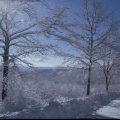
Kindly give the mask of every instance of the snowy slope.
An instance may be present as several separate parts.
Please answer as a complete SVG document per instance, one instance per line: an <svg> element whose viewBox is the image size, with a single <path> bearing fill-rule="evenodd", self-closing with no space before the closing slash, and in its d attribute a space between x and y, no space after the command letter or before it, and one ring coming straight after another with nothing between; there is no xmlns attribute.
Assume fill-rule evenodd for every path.
<svg viewBox="0 0 120 120"><path fill-rule="evenodd" d="M120 118L118 117L120 116L116 115L117 117L113 116L116 114L112 114L112 116L105 115L105 117L100 114L98 115L92 115L94 114L92 113L97 111L99 113L98 111L102 111L99 108L108 104L109 103L109 108L108 108L102 112L107 114L107 112L106 110L110 109L110 107L115 106L119 108L120 102L119 100L115 100L115 99L120 98L120 93L110 93L108 94L102 94L90 96L85 98L73 99L69 100L66 98L60 97L54 101L51 101L48 106L47 106L42 109L38 106L30 108L27 108L20 111L15 111L13 112L9 111L5 113L1 113L0 115L0 119L5 118L24 118L42 118L46 119L55 118L65 118L69 119L76 118L111 118L109 117ZM112 110L116 113L118 112L119 114L119 111L114 111L115 109ZM64 101L64 104L60 104L63 103ZM112 101L113 100L114 100L116 101ZM112 102L110 103L111 100Z"/></svg>
<svg viewBox="0 0 120 120"><path fill-rule="evenodd" d="M101 108L97 110L97 114L103 116L111 118L116 118L120 119L120 100L114 100L109 103L111 104L108 104L108 105Z"/></svg>

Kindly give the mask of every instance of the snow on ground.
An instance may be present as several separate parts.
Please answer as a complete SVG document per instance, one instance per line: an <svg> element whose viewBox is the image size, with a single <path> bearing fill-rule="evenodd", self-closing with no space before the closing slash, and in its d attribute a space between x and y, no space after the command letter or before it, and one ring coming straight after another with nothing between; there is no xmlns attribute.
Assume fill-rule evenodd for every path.
<svg viewBox="0 0 120 120"><path fill-rule="evenodd" d="M111 103L106 106L103 106L103 107L97 110L97 114L103 116L111 118L116 118L120 119L120 100L114 100L110 102Z"/></svg>
<svg viewBox="0 0 120 120"><path fill-rule="evenodd" d="M8 117L15 116L19 114L19 112L8 112L4 114L0 114L0 117L6 117L4 116Z"/></svg>
<svg viewBox="0 0 120 120"><path fill-rule="evenodd" d="M62 104L63 103L67 102L73 99L71 98L60 96L59 96L53 101L55 101Z"/></svg>
<svg viewBox="0 0 120 120"><path fill-rule="evenodd" d="M108 103L110 107L116 106L117 109L117 107L119 108L120 104L119 100L115 100L119 98L120 98L120 93L116 92L113 93L104 94L92 95L88 97L75 99L68 100L68 99L63 97L59 97L59 98L53 101L50 101L48 106L44 107L42 110L40 106L38 106L29 108L19 111L13 111L15 112L7 111L6 113L0 114L0 119L5 118L5 119L8 118L15 119L19 118L23 119L28 118L42 118L46 119L51 118L51 119L60 118L58 119L64 118L68 119L79 118L110 118L114 117L114 113L112 116L105 116L105 117L100 114L92 114L101 109L98 108L101 108L107 105ZM115 111L116 113L120 111ZM63 103L64 103L65 101L65 104L60 104ZM109 109L110 110L108 107L107 110ZM105 109L104 111L106 112Z"/></svg>

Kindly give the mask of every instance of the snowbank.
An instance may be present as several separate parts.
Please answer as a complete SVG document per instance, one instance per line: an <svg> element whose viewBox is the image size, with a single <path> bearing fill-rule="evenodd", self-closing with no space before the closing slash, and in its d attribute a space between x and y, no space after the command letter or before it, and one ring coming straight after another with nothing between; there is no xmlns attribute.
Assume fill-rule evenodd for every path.
<svg viewBox="0 0 120 120"><path fill-rule="evenodd" d="M111 118L116 118L120 119L120 100L114 100L109 103L111 104L107 104L109 105L103 107L99 109L98 109L96 113L99 115Z"/></svg>
<svg viewBox="0 0 120 120"><path fill-rule="evenodd" d="M49 102L49 105L45 107L45 108L41 110L41 108L39 106L34 108L30 108L24 111L19 111L4 114L3 116L1 115L0 114L0 119L3 118L45 118L45 119L49 118L53 119L51 118L65 118L69 119L76 118L105 118L101 116L96 114L92 114L94 113L100 108L108 104L113 100L120 98L120 93L114 92L115 93L101 94L97 95L93 95L89 97L76 99L73 99L69 101L62 98L62 100L58 102L57 101L53 101ZM63 104L59 103L64 101L66 102Z"/></svg>

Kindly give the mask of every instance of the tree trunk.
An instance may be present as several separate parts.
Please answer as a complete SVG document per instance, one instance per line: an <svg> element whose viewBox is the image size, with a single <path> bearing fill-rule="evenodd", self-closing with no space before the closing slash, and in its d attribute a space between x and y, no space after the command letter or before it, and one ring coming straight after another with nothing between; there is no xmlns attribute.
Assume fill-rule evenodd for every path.
<svg viewBox="0 0 120 120"><path fill-rule="evenodd" d="M91 76L91 66L89 66L88 73L88 74L87 87L87 96L91 95L90 94L90 88Z"/></svg>
<svg viewBox="0 0 120 120"><path fill-rule="evenodd" d="M3 64L3 76L2 89L2 100L5 100L7 97L7 88L8 78L9 64L9 47L6 47L6 49L4 49Z"/></svg>
<svg viewBox="0 0 120 120"><path fill-rule="evenodd" d="M106 75L106 92L108 92L109 88L108 77Z"/></svg>

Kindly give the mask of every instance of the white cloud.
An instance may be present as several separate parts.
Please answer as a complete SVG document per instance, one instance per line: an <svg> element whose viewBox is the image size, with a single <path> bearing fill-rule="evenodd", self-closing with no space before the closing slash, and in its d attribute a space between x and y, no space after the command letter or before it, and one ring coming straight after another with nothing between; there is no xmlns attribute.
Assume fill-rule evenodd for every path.
<svg viewBox="0 0 120 120"><path fill-rule="evenodd" d="M66 65L62 64L63 60L61 57L55 57L57 56L53 57L49 57L46 59L44 59L44 61L39 59L38 57L32 57L26 58L28 62L32 63L34 66L39 67L56 67L60 66L61 67Z"/></svg>

